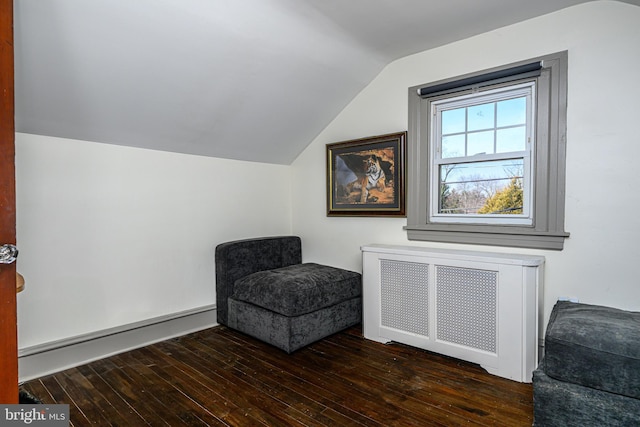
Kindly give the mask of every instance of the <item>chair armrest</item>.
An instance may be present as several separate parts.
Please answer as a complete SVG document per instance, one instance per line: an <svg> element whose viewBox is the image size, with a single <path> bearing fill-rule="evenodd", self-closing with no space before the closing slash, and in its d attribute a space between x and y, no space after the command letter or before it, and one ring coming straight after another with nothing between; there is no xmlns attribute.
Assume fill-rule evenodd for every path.
<svg viewBox="0 0 640 427"><path fill-rule="evenodd" d="M217 322L227 325L227 300L233 293L233 287L236 281L241 278L259 271L264 271L301 263L302 259L301 250L301 239L296 236L282 236L278 237L255 238L222 243L217 246L215 252L216 290Z"/></svg>

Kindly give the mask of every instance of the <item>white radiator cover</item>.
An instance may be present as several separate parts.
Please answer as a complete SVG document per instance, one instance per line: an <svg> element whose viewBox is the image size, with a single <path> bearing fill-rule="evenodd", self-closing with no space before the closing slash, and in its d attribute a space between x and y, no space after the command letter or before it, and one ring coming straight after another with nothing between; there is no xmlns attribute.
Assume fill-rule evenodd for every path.
<svg viewBox="0 0 640 427"><path fill-rule="evenodd" d="M532 382L532 373L538 363L539 312L541 305L544 257L537 256L435 249L420 247L383 245L372 244L362 247L363 257L363 331L365 338L385 343L395 341L479 364L491 374L521 382Z"/></svg>

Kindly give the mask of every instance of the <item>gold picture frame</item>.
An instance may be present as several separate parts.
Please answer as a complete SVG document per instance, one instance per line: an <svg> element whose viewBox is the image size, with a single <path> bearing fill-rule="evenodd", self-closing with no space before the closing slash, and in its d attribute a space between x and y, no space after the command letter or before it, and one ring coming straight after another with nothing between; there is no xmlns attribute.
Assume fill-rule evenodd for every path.
<svg viewBox="0 0 640 427"><path fill-rule="evenodd" d="M406 216L405 205L405 164L407 131L327 144L327 216L389 216L402 217Z"/></svg>

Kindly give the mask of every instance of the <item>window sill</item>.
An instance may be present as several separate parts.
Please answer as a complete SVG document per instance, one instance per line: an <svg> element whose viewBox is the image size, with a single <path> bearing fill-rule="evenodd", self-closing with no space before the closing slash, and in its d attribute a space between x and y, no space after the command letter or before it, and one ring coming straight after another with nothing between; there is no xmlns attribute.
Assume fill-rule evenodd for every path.
<svg viewBox="0 0 640 427"><path fill-rule="evenodd" d="M480 230L474 231L445 229L435 229L429 226L405 226L404 228L407 232L407 236L409 240L482 245L526 248L539 249L562 250L564 246L564 239L570 236L568 232L553 233L519 229L517 230L510 230L507 226L501 230Z"/></svg>

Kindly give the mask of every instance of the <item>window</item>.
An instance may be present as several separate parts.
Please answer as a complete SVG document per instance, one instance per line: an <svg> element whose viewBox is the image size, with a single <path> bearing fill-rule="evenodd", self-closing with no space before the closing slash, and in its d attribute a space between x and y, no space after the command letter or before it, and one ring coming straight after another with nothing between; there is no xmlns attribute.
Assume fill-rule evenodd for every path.
<svg viewBox="0 0 640 427"><path fill-rule="evenodd" d="M564 230L564 172L566 113L567 52L556 54L432 84L409 88L408 177L408 193L407 230L409 239L536 248L561 249L568 234Z"/></svg>
<svg viewBox="0 0 640 427"><path fill-rule="evenodd" d="M476 94L470 94L442 99L431 103L432 127L431 131L433 143L430 148L431 179L430 198L432 222L490 223L505 224L532 224L531 206L533 127L534 108L532 101L536 82L529 82Z"/></svg>

